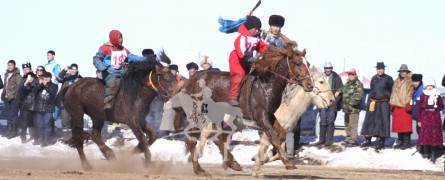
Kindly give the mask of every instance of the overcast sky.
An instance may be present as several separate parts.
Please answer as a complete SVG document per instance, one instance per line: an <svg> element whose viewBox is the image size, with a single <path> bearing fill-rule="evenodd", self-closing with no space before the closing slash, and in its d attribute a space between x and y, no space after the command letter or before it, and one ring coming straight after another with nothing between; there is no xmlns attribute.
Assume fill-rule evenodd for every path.
<svg viewBox="0 0 445 180"><path fill-rule="evenodd" d="M101 45L107 41L109 30L118 29L123 33L125 46L133 53L139 55L144 48L153 48L156 52L163 47L168 55L186 49L199 51L201 55L208 55L214 60L214 66L224 70L228 70L227 54L233 49L233 42L238 33L228 35L218 32L218 16L229 19L237 19L245 15L255 4L257 0L160 0L156 1L148 0L93 0L78 0L74 1L58 0L13 0L15 1L0 1L0 32L3 36L0 51L0 70L4 71L8 60L13 59L20 65L25 62L31 62L34 70L38 64L46 64L46 53L49 49L56 51L56 61L65 66L75 62L79 64L79 71L85 76L94 76L95 69L92 63L92 57ZM341 72L345 69L356 68L359 73L371 78L375 73L376 62L384 61L387 66L386 72L396 78L398 69L402 63L406 63L413 72L435 77L439 85L445 70L443 65L445 54L445 0L322 0L263 0L261 6L253 13L263 21L263 28L268 28L268 17L272 14L281 14L287 19L281 32L299 43L299 49L307 48L307 60L321 68L326 61L331 61L334 66L334 71ZM176 58L174 63L185 64L192 60Z"/></svg>

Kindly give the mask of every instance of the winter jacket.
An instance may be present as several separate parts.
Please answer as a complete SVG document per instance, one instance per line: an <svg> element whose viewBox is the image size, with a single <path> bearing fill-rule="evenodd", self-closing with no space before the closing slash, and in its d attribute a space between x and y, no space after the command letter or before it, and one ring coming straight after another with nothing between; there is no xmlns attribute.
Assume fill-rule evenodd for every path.
<svg viewBox="0 0 445 180"><path fill-rule="evenodd" d="M60 65L54 60L50 60L49 62L48 60L48 63L44 65L44 67L46 71L51 73L52 74L52 78L51 78L53 83L58 84L60 83L58 82L57 82L56 78L57 76L61 71L62 70Z"/></svg>
<svg viewBox="0 0 445 180"><path fill-rule="evenodd" d="M6 72L4 78L4 87L3 92L1 96L1 99L4 101L10 101L14 99L15 99L16 95L17 92L22 78L20 74L20 70L17 68L15 68L10 78L8 80L8 76L9 72Z"/></svg>
<svg viewBox="0 0 445 180"><path fill-rule="evenodd" d="M369 94L369 98L371 99L380 100L386 99L389 100L391 96L391 92L393 84L394 83L392 77L386 74L381 75L383 76L374 75L371 80L371 89Z"/></svg>
<svg viewBox="0 0 445 180"><path fill-rule="evenodd" d="M336 72L332 71L331 77L332 79L332 86L330 87L333 94L338 91L338 89L342 88L343 86L343 85L342 81L340 77ZM333 106L338 112L341 108L341 96L337 97L334 104L333 105ZM327 82L329 82L329 77L326 77ZM324 75L326 76L325 73Z"/></svg>
<svg viewBox="0 0 445 180"><path fill-rule="evenodd" d="M270 45L275 46L279 48L286 48L286 44L284 40L285 38L288 39L283 34L279 33L276 35L269 31L263 30L261 34L261 38L267 43Z"/></svg>
<svg viewBox="0 0 445 180"><path fill-rule="evenodd" d="M423 93L423 84L421 81L422 85L421 83L418 88L414 88L414 91L413 96L411 101L412 109L412 118L415 120L417 120L418 109L418 105L420 100L420 97Z"/></svg>
<svg viewBox="0 0 445 180"><path fill-rule="evenodd" d="M58 89L57 85L51 82L50 82L45 85L41 84L39 84L33 88L33 91L35 98L34 106L32 110L34 111L41 112L51 113L54 112L55 106L55 102Z"/></svg>
<svg viewBox="0 0 445 180"><path fill-rule="evenodd" d="M251 34L244 25L243 23L238 29L239 35L236 39L234 43L234 45L235 49L231 53L229 58L233 61L234 60L239 61L242 67L246 69L248 66L247 60L253 56L254 51L261 53L265 51L266 51L268 45L267 44L264 40L259 37L261 36L253 37Z"/></svg>
<svg viewBox="0 0 445 180"><path fill-rule="evenodd" d="M0 74L0 89L2 89L4 85L3 86L3 81Z"/></svg>
<svg viewBox="0 0 445 180"><path fill-rule="evenodd" d="M441 82L442 86L444 86L445 88L445 74L442 80L442 84ZM444 124L445 124L445 123L444 122ZM445 127L445 126L444 125L444 127Z"/></svg>
<svg viewBox="0 0 445 180"><path fill-rule="evenodd" d="M119 75L123 75L125 71L122 71L120 66L121 66L125 59L128 58L128 62L141 61L146 60L144 59L146 58L137 56L131 53L130 52L130 51L123 47L119 48L115 47L114 45L109 42L108 42L101 46L96 54L93 58L93 63L97 70L102 71L103 71L107 70L109 74L117 76ZM116 52L119 51L123 51L123 55L113 60L113 64L111 60L112 52Z"/></svg>
<svg viewBox="0 0 445 180"><path fill-rule="evenodd" d="M360 107L361 101L363 97L363 84L357 78L354 80L348 80L348 81L343 87L338 89L337 92L340 92L342 95L343 112L352 114L356 114L360 112L361 111Z"/></svg>
<svg viewBox="0 0 445 180"><path fill-rule="evenodd" d="M407 104L409 106L413 93L413 88L412 83L411 76L409 73L402 81L400 77L395 80L393 84L390 100L390 105L403 108L407 107Z"/></svg>
<svg viewBox="0 0 445 180"><path fill-rule="evenodd" d="M16 96L16 102L18 107L22 110L29 110L33 109L34 103L34 93L32 93L32 91L33 87L38 86L39 83L37 77L34 73L30 72L22 77L22 80ZM27 80L28 75L29 75L34 78L33 82L29 83L25 85L25 81Z"/></svg>
<svg viewBox="0 0 445 180"><path fill-rule="evenodd" d="M78 72L74 75L71 75L71 74L64 70L62 70L56 78L56 80L60 83L62 83L61 89L62 89L72 84L78 80L78 79L83 77Z"/></svg>

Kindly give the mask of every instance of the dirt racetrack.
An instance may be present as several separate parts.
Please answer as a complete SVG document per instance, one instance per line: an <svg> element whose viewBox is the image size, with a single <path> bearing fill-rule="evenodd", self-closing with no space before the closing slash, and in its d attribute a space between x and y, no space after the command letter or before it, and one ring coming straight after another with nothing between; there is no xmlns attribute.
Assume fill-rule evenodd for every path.
<svg viewBox="0 0 445 180"><path fill-rule="evenodd" d="M141 166L142 162L133 161L119 161L110 163L104 160L97 160L91 161L95 170L86 172L81 170L79 161L74 159L59 160L53 159L11 159L7 160L0 160L0 179L42 179L46 180L51 179L147 179L229 179L258 179L251 176L251 165L243 166L244 171L240 172L230 170L224 171L220 165L214 164L204 164L201 166L213 175L206 177L198 177L193 174L191 164L173 164L169 162L162 163L158 162L154 163L150 168L146 169ZM336 168L320 166L299 165L297 170L285 170L283 166L264 166L263 170L264 175L258 178L265 179L380 179L445 179L445 172L411 171L368 169L342 168Z"/></svg>

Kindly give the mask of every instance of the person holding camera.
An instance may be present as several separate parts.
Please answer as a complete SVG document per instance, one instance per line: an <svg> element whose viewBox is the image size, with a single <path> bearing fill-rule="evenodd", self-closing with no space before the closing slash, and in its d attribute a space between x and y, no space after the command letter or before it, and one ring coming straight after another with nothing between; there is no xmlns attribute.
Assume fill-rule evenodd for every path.
<svg viewBox="0 0 445 180"><path fill-rule="evenodd" d="M58 91L58 86L51 81L52 76L50 72L45 72L39 80L39 84L33 88L33 92L35 96L35 104L33 108L36 114L37 133L40 143L42 147L48 146L50 143L51 120L55 107L56 96ZM34 143L37 144L39 143Z"/></svg>
<svg viewBox="0 0 445 180"><path fill-rule="evenodd" d="M36 133L34 121L34 112L31 110L34 104L34 95L32 92L33 87L38 85L38 79L36 75L32 71L31 67L31 63L27 62L29 63L22 64L23 76L16 96L17 104L20 110L19 120L18 125L20 129L20 138L22 143L26 143L27 138L26 135L28 127L30 132L31 139L35 139Z"/></svg>
<svg viewBox="0 0 445 180"><path fill-rule="evenodd" d="M79 73L78 70L78 65L74 63L69 66L65 67L58 75L56 78L57 81L62 84L61 89L63 89L74 83L82 77ZM61 113L62 119L62 136L64 140L68 140L70 138L71 134L70 120L70 116L64 108L62 103L59 108L61 109L62 115Z"/></svg>

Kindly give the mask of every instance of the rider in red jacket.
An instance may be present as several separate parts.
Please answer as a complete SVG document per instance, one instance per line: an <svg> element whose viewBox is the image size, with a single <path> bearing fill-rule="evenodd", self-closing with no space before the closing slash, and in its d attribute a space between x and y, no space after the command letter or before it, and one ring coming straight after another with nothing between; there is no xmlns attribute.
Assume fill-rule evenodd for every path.
<svg viewBox="0 0 445 180"><path fill-rule="evenodd" d="M267 48L267 43L261 39L260 35L261 23L260 19L254 16L248 16L246 21L238 28L239 35L236 39L234 43L235 49L231 53L229 59L230 75L231 79L229 92L228 97L228 103L233 106L239 106L238 97L243 78L245 77L245 73L250 63L256 61L253 55L253 51L256 51L260 53L264 52Z"/></svg>

